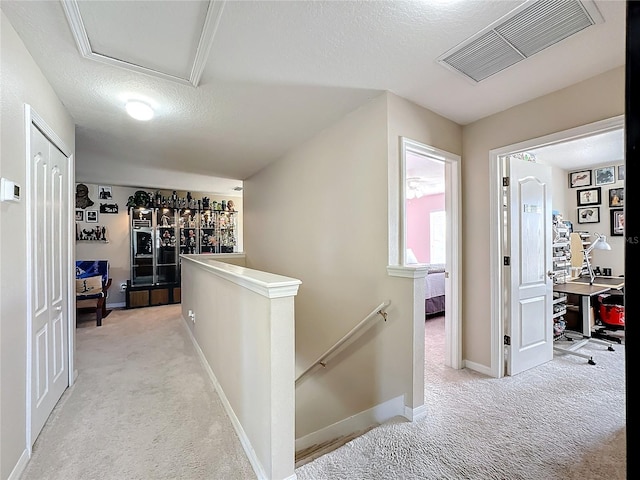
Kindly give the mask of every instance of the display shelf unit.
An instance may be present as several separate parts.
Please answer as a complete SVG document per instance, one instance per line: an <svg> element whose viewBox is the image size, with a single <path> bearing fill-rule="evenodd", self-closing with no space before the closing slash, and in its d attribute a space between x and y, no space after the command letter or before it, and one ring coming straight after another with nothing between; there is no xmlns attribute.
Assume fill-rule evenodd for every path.
<svg viewBox="0 0 640 480"><path fill-rule="evenodd" d="M237 243L237 211L176 207L130 207L131 257L131 275L127 285L126 308L174 303L180 302L180 254L235 253ZM216 202L213 202L215 207L222 206Z"/></svg>
<svg viewBox="0 0 640 480"><path fill-rule="evenodd" d="M570 227L564 222L560 220L555 220L553 227L554 238L552 244L552 261L553 265L552 270L554 283L564 283L570 279L571 263Z"/></svg>
<svg viewBox="0 0 640 480"><path fill-rule="evenodd" d="M571 245L570 240L571 228L571 224L563 221L561 215L558 214L553 216L553 227L552 229L554 237L552 243L552 278L554 284L566 283L571 277ZM567 312L567 295L554 293L553 297L552 314L554 339L559 339L563 337L566 329L566 325L565 316Z"/></svg>

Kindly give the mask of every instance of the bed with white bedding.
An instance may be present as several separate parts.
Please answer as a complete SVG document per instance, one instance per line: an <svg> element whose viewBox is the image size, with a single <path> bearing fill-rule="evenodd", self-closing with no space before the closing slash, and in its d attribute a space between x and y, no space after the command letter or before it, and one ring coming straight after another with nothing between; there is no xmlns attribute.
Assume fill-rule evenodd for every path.
<svg viewBox="0 0 640 480"><path fill-rule="evenodd" d="M427 274L425 277L426 288L425 295L425 316L442 315L445 310L445 266L442 264L429 264L427 267Z"/></svg>

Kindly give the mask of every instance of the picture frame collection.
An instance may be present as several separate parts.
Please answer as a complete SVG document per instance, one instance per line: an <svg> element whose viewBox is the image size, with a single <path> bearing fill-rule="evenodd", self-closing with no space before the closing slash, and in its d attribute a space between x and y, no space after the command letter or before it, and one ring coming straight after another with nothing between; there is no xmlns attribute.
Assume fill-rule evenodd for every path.
<svg viewBox="0 0 640 480"><path fill-rule="evenodd" d="M611 185L619 181L623 181L625 177L624 165L617 165L570 172L568 177L569 183L569 188L577 188L577 220L579 224L594 223L599 223L601 219L600 209L603 203L602 192L604 185ZM624 236L624 187L614 187L607 190L606 199L610 215L610 236Z"/></svg>
<svg viewBox="0 0 640 480"><path fill-rule="evenodd" d="M76 224L76 241L95 241L108 242L106 234L107 225L99 224L105 221L104 219L100 223L100 215L118 214L118 205L114 198L112 186L77 183L76 188L75 222Z"/></svg>

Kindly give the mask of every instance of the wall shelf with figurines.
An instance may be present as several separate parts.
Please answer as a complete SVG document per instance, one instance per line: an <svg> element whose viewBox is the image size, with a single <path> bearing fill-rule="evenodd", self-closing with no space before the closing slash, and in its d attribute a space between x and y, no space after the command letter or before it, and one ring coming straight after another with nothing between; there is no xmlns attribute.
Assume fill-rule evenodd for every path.
<svg viewBox="0 0 640 480"><path fill-rule="evenodd" d="M98 242L105 243L109 243L107 236L107 231L105 226L98 225L94 226L90 226L82 225L76 223L76 241L85 242L91 242L93 243Z"/></svg>

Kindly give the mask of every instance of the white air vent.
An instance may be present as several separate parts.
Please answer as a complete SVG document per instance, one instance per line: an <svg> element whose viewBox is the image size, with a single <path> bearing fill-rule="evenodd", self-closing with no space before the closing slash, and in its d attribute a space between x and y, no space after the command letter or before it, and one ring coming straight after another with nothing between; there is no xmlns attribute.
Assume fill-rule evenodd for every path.
<svg viewBox="0 0 640 480"><path fill-rule="evenodd" d="M536 0L527 2L438 58L439 63L478 82L590 26L604 21L594 3L589 0Z"/></svg>

